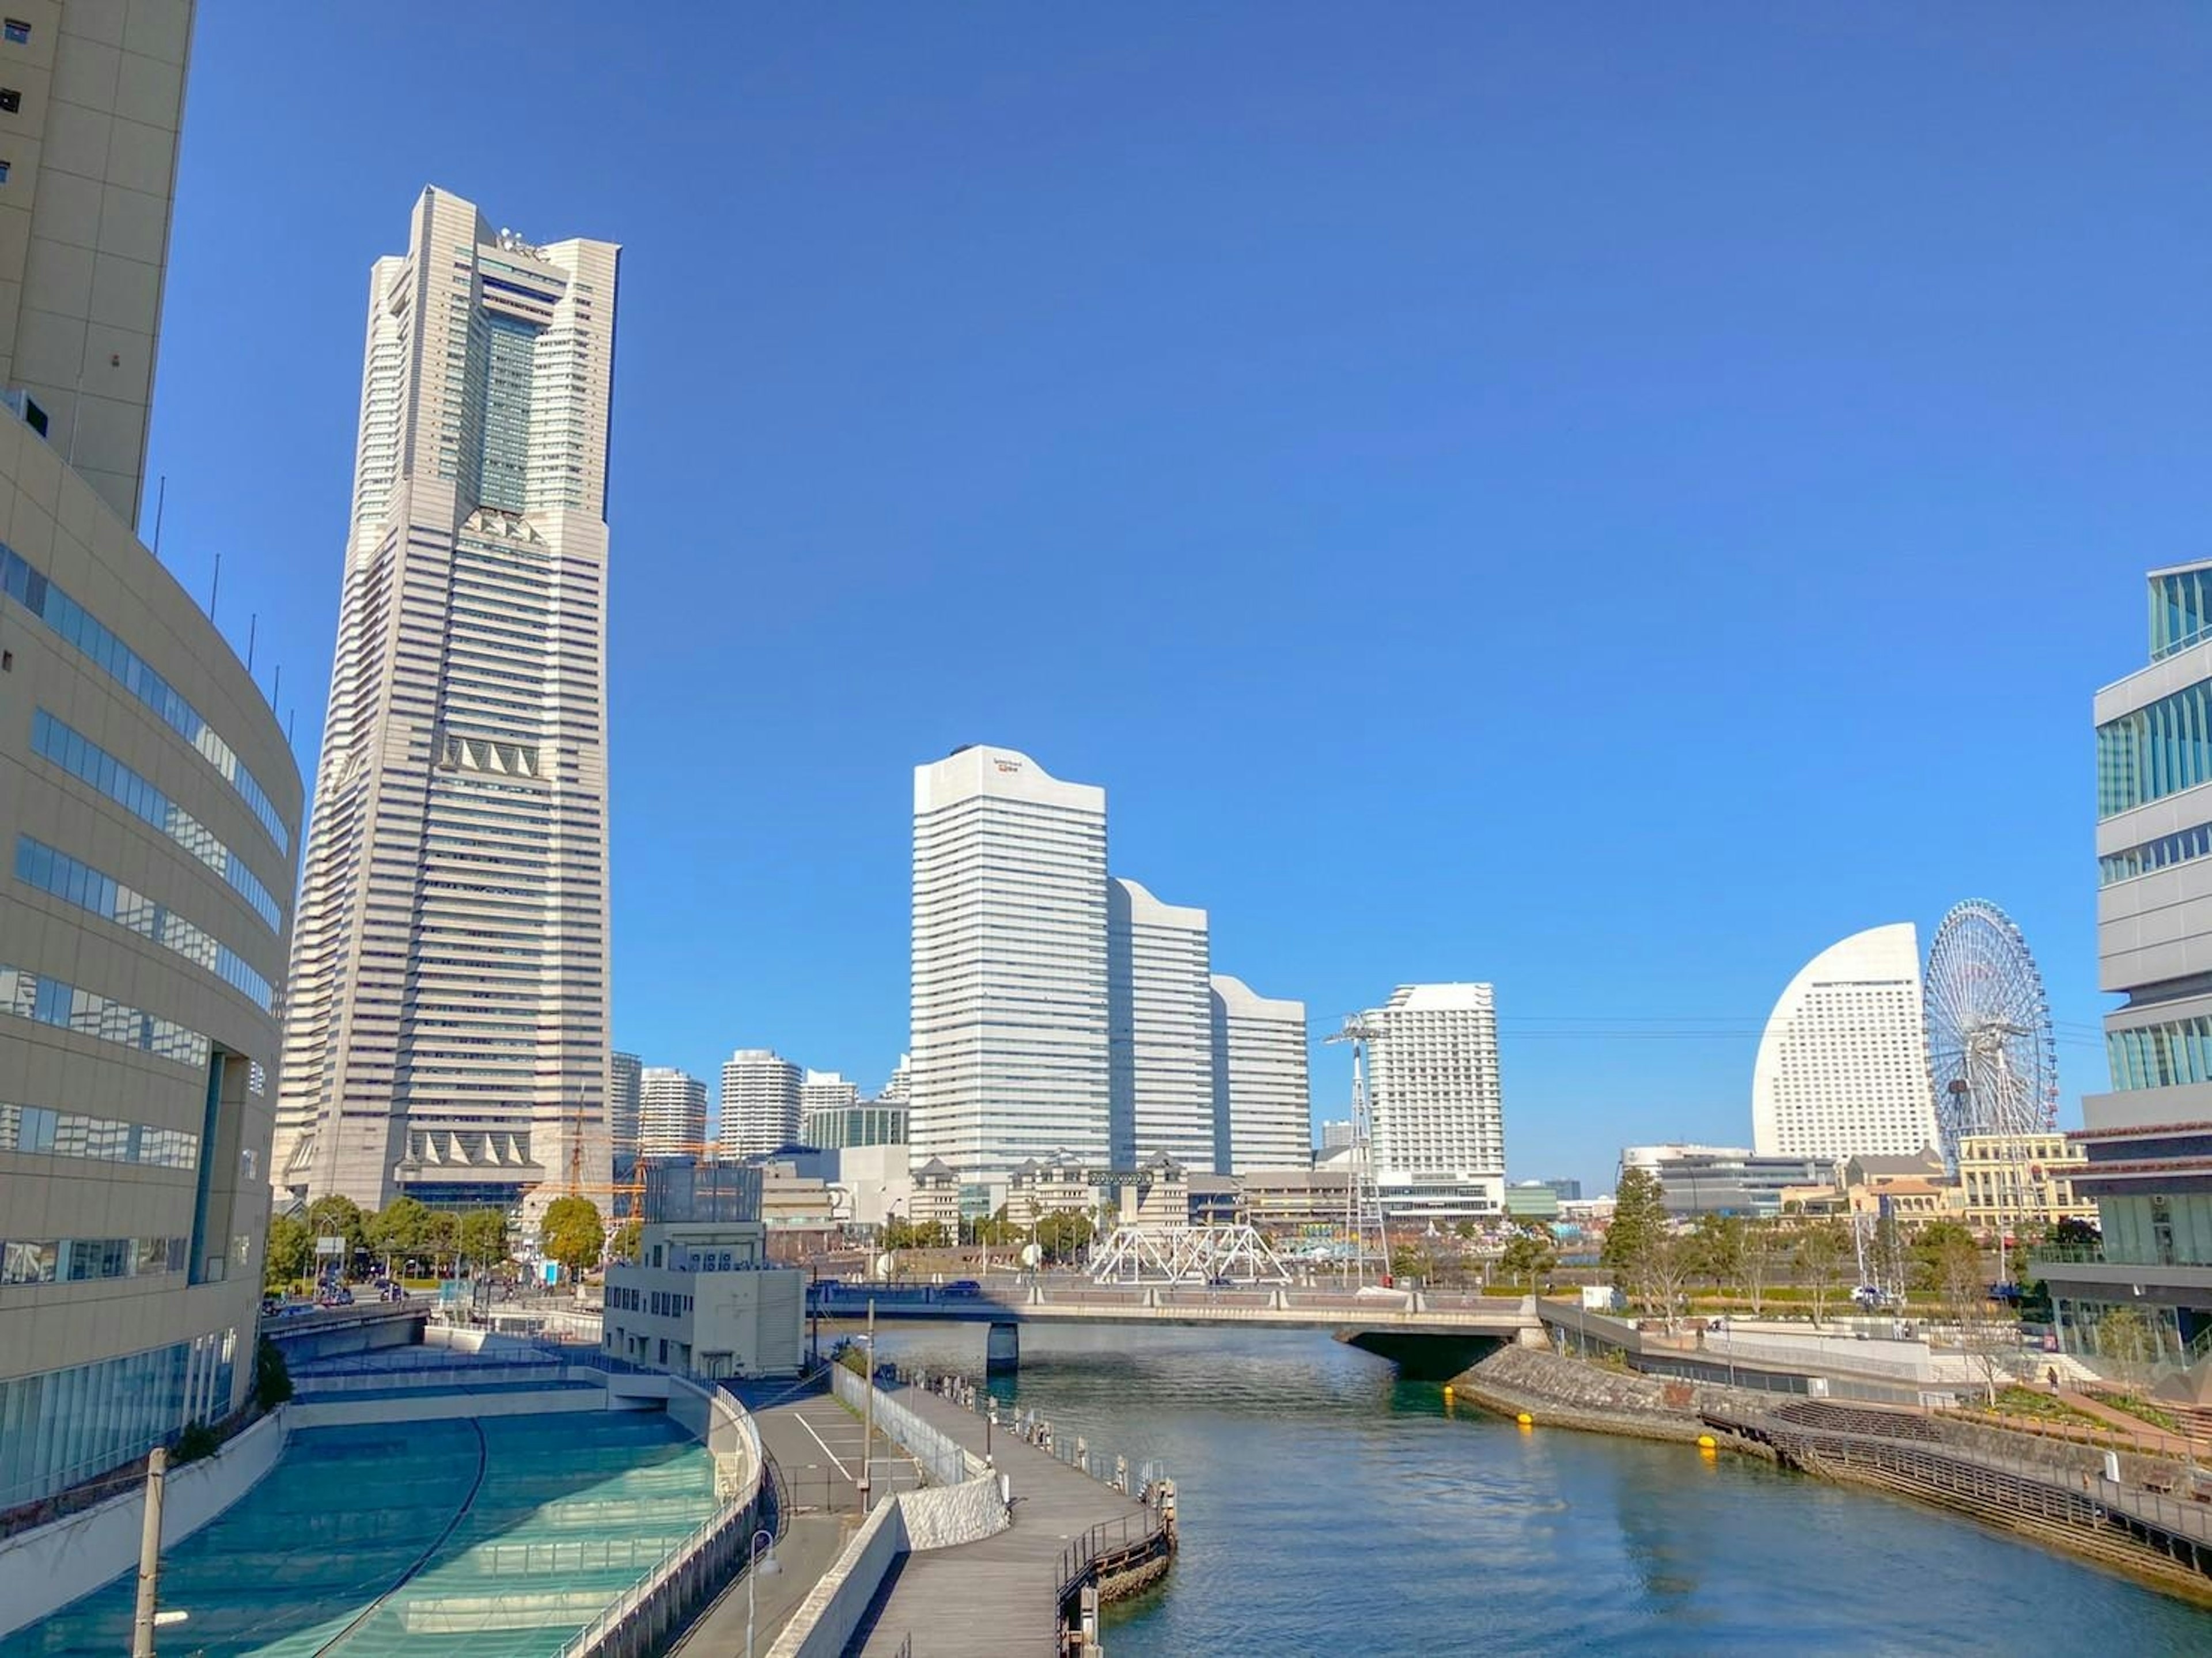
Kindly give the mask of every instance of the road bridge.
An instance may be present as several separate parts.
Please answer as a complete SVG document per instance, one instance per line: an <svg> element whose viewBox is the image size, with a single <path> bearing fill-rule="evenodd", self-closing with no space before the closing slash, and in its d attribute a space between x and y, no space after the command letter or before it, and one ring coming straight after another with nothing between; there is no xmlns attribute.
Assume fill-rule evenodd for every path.
<svg viewBox="0 0 2212 1658"><path fill-rule="evenodd" d="M1501 1344L1543 1339L1534 1299L1396 1291L1342 1291L1291 1286L1116 1285L1039 1280L1024 1285L961 1292L941 1286L842 1284L817 1286L809 1295L809 1311L826 1319L863 1321L872 1301L878 1321L902 1320L978 1323L989 1327L987 1367L998 1372L1018 1366L1019 1327L1027 1324L1326 1329L1340 1340L1392 1359L1410 1375L1446 1379Z"/></svg>

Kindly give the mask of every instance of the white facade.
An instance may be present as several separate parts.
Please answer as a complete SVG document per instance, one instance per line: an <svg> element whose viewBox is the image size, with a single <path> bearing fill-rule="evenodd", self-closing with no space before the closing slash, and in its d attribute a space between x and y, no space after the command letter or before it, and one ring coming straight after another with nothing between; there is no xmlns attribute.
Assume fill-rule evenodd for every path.
<svg viewBox="0 0 2212 1658"><path fill-rule="evenodd" d="M1503 1209L1505 1163L1494 993L1488 983L1400 986L1386 1006L1362 1016L1380 1034L1368 1047L1375 1175L1387 1206L1394 1187L1421 1193L1425 1205L1437 1193L1448 1193L1455 1202L1488 1200L1492 1209Z"/></svg>
<svg viewBox="0 0 2212 1658"><path fill-rule="evenodd" d="M1214 1075L1214 1128L1218 1172L1241 1175L1251 1169L1303 1168L1312 1160L1311 1121L1305 1007L1301 1001L1261 997L1235 976L1215 975L1210 982Z"/></svg>
<svg viewBox="0 0 2212 1658"><path fill-rule="evenodd" d="M644 1066L640 1072L636 1151L642 1157L697 1155L708 1135L708 1095L705 1082L675 1067Z"/></svg>
<svg viewBox="0 0 2212 1658"><path fill-rule="evenodd" d="M1114 878L1108 890L1111 1155L1115 1169L1129 1169L1155 1155L1165 1154L1188 1168L1210 1171L1217 1167L1209 930L1205 909L1165 904L1136 882Z"/></svg>
<svg viewBox="0 0 2212 1658"><path fill-rule="evenodd" d="M1755 1063L1752 1111L1754 1152L1762 1157L1802 1157L1837 1162L1856 1156L1911 1156L1939 1143L1925 1046L1922 980L1916 928L1909 922L1862 931L1821 951L1790 982L1766 1023Z"/></svg>
<svg viewBox="0 0 2212 1658"><path fill-rule="evenodd" d="M859 1093L857 1085L836 1072L818 1072L809 1069L804 1072L800 1091L801 1114L811 1114L817 1110L830 1111L849 1108L858 1103Z"/></svg>
<svg viewBox="0 0 2212 1658"><path fill-rule="evenodd" d="M0 155L9 166L0 188L0 1511L36 1503L99 1474L131 1470L190 1423L228 1418L250 1394L268 1216L273 1078L303 799L297 763L261 689L191 596L133 535L191 7L183 0L106 4L22 0L0 40Z"/></svg>
<svg viewBox="0 0 2212 1658"><path fill-rule="evenodd" d="M608 1127L612 1151L617 1156L635 1155L638 1151L641 1095L641 1062L638 1055L617 1052L610 1054L610 1084Z"/></svg>
<svg viewBox="0 0 2212 1658"><path fill-rule="evenodd" d="M882 1102L904 1102L910 1097L910 1055L902 1054L893 1072L876 1097Z"/></svg>
<svg viewBox="0 0 2212 1658"><path fill-rule="evenodd" d="M1058 781L1023 753L972 745L915 771L913 868L910 1131L917 1168L938 1159L962 1181L1002 1181L1021 1162L1064 1151L1103 1164L1110 1154L1105 793L1101 787Z"/></svg>
<svg viewBox="0 0 2212 1658"><path fill-rule="evenodd" d="M426 189L415 205L408 252L377 260L370 274L356 465L334 665L291 965L275 1179L295 1194L342 1193L374 1208L404 1192L435 1205L512 1201L579 1159L586 1181L608 1181L609 993L605 636L608 541L605 490L618 248L588 240L531 246L448 192Z"/></svg>
<svg viewBox="0 0 2212 1658"><path fill-rule="evenodd" d="M724 1151L741 1156L759 1156L801 1141L803 1127L803 1068L769 1049L738 1049L721 1069L720 1140Z"/></svg>

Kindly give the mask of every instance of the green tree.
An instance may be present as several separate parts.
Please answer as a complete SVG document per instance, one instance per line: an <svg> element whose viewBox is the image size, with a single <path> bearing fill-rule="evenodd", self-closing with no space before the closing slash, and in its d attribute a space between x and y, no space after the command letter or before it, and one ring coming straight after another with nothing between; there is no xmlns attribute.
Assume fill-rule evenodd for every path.
<svg viewBox="0 0 2212 1658"><path fill-rule="evenodd" d="M330 1195L316 1199L308 1206L306 1217L313 1238L332 1236L343 1238L347 1250L346 1265L350 1265L352 1256L367 1248L366 1215L352 1199L341 1195Z"/></svg>
<svg viewBox="0 0 2212 1658"><path fill-rule="evenodd" d="M1601 1266L1610 1273L1616 1286L1632 1297L1641 1293L1644 1266L1656 1241L1668 1234L1668 1225L1662 1187L1654 1174L1639 1167L1624 1170L1616 1192L1614 1212L1607 1224L1600 1259Z"/></svg>
<svg viewBox="0 0 2212 1658"><path fill-rule="evenodd" d="M465 1212L459 1220L459 1248L470 1265L480 1272L487 1272L508 1260L507 1218L503 1212L496 1208L488 1207Z"/></svg>
<svg viewBox="0 0 2212 1658"><path fill-rule="evenodd" d="M431 1258L434 1272L444 1277L459 1252L460 1228L459 1218L451 1212L433 1211L425 1229L425 1246Z"/></svg>
<svg viewBox="0 0 2212 1658"><path fill-rule="evenodd" d="M367 1246L385 1258L387 1272L396 1276L404 1272L406 1259L426 1254L429 1245L432 1212L418 1199L402 1195L366 1219Z"/></svg>
<svg viewBox="0 0 2212 1658"><path fill-rule="evenodd" d="M1938 1219L1920 1226L1905 1250L1911 1285L1916 1291L1945 1300L1947 1277L1961 1256L1970 1254L1974 1262L1973 1275L1978 1281L1981 1278L1980 1247L1972 1232L1959 1222Z"/></svg>
<svg viewBox="0 0 2212 1658"><path fill-rule="evenodd" d="M2148 1322L2136 1307L2121 1303L2108 1309L2094 1327L2094 1343L2099 1355L2118 1365L2124 1382L2135 1383L2157 1351L2157 1345Z"/></svg>
<svg viewBox="0 0 2212 1658"><path fill-rule="evenodd" d="M271 1218L264 1255L264 1286L271 1291L281 1290L311 1273L313 1264L314 1234L306 1220L297 1216L281 1213Z"/></svg>
<svg viewBox="0 0 2212 1658"><path fill-rule="evenodd" d="M1746 1226L1735 1282L1749 1300L1754 1318L1762 1312L1765 1290L1771 1277L1781 1268L1785 1253L1778 1230L1771 1222L1753 1221Z"/></svg>
<svg viewBox="0 0 2212 1658"><path fill-rule="evenodd" d="M1933 1290L1947 1319L1956 1324L1962 1355L1978 1363L1983 1373L1990 1406L1995 1408L2002 1357L2011 1347L1998 1321L1991 1319L1981 1248L1971 1235L1960 1228L1939 1241L1932 1264Z"/></svg>
<svg viewBox="0 0 2212 1658"><path fill-rule="evenodd" d="M589 1199L575 1194L556 1199L547 1208L540 1227L541 1248L545 1256L558 1262L572 1278L599 1262L605 1245L605 1233L599 1209Z"/></svg>
<svg viewBox="0 0 2212 1658"><path fill-rule="evenodd" d="M609 1259L634 1261L638 1258L641 1240L641 1220L633 1217L618 1224L609 1248Z"/></svg>
<svg viewBox="0 0 2212 1658"><path fill-rule="evenodd" d="M1035 1240L1046 1257L1064 1262L1074 1258L1091 1242L1095 1230L1089 1215L1076 1210L1060 1210L1046 1214L1035 1224Z"/></svg>
<svg viewBox="0 0 2212 1658"><path fill-rule="evenodd" d="M1542 1222L1517 1221L1512 1236L1506 1243L1498 1263L1500 1275L1510 1282L1524 1284L1528 1294L1537 1293L1538 1281L1555 1266L1559 1254L1551 1228Z"/></svg>
<svg viewBox="0 0 2212 1658"><path fill-rule="evenodd" d="M292 1399L295 1390L282 1351L272 1339L264 1335L258 1339L252 1385L254 1403L264 1413Z"/></svg>
<svg viewBox="0 0 2212 1658"><path fill-rule="evenodd" d="M1814 1324L1818 1327L1821 1324L1826 1298L1839 1284L1846 1264L1853 1259L1853 1250L1842 1227L1832 1220L1817 1220L1808 1224L1798 1236L1793 1257L1799 1277L1812 1291Z"/></svg>
<svg viewBox="0 0 2212 1658"><path fill-rule="evenodd" d="M1394 1283L1402 1279L1425 1278L1428 1260L1426 1252L1415 1244L1408 1242L1394 1245L1390 1252L1390 1270Z"/></svg>
<svg viewBox="0 0 2212 1658"><path fill-rule="evenodd" d="M1736 1281L1741 1275L1746 1244L1746 1224L1741 1217L1709 1212L1698 1217L1691 1239L1698 1270L1717 1291Z"/></svg>

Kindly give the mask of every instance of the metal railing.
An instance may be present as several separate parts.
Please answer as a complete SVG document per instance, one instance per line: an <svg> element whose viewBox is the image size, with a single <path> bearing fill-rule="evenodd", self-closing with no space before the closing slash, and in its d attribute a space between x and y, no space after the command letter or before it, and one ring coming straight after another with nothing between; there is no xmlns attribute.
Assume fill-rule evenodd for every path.
<svg viewBox="0 0 2212 1658"><path fill-rule="evenodd" d="M1057 1582L1055 1619L1071 1595L1096 1573L1100 1559L1152 1544L1165 1527L1165 1519L1158 1510L1148 1508L1138 1513L1098 1523L1069 1543L1061 1552Z"/></svg>

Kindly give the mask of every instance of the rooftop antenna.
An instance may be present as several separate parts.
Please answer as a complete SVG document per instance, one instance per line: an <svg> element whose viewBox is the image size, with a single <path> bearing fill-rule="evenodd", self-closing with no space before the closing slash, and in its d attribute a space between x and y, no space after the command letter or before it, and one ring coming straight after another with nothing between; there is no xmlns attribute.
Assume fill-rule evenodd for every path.
<svg viewBox="0 0 2212 1658"><path fill-rule="evenodd" d="M152 541L152 550L158 562L160 553L166 497L166 475L161 475L158 483L156 514Z"/></svg>
<svg viewBox="0 0 2212 1658"><path fill-rule="evenodd" d="M249 619L249 635L245 665L250 679L252 670L258 628L258 613L251 613Z"/></svg>
<svg viewBox="0 0 2212 1658"><path fill-rule="evenodd" d="M214 621L217 598L219 594L221 556L219 550L215 556L214 568L208 612L210 621Z"/></svg>

